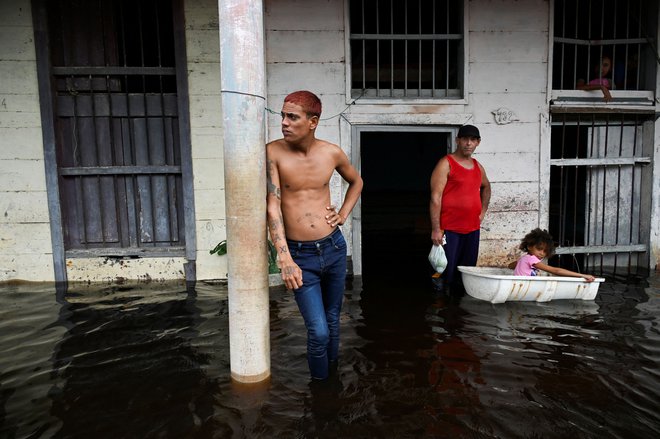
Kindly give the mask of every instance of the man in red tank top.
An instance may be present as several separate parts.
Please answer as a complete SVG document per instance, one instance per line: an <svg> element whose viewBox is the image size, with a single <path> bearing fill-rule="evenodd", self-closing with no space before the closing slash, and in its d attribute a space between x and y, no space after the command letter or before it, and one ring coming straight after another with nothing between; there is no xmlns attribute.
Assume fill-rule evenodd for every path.
<svg viewBox="0 0 660 439"><path fill-rule="evenodd" d="M431 238L434 245L443 245L444 237L444 248L448 263L440 278L441 282L435 281L436 286L446 288L454 284L460 284L460 274L457 269L458 265L475 266L478 258L480 227L489 205L491 193L490 183L483 166L471 157L481 140L478 128L472 125L465 125L460 127L456 140L456 150L442 158L435 167L431 177L430 215L432 231Z"/></svg>

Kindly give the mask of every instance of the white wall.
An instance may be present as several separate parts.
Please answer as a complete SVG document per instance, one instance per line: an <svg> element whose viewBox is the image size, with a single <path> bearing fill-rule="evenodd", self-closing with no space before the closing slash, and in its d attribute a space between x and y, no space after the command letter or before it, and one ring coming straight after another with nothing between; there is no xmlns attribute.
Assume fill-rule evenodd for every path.
<svg viewBox="0 0 660 439"><path fill-rule="evenodd" d="M320 95L324 108L317 136L340 145L359 168L359 153L350 128L361 125L389 124L457 126L469 122L480 127L483 139L475 157L482 162L491 180L493 191L490 212L483 224L480 265L501 265L516 258L518 239L532 228L547 223L547 162L549 154L548 73L549 3L545 0L466 0L467 83L465 100L421 104L355 103L340 117L333 117L347 108L345 10L345 0L264 0L265 7L268 107L278 113L285 95L297 89L308 89ZM0 3L0 190L0 281L16 279L53 281L53 264L44 172L43 150L30 0L6 0ZM220 241L226 238L217 0L185 1L189 85L197 247L197 279L227 278L226 258L207 253ZM157 258L117 261L99 259L69 259L66 266L71 280L108 281L118 278L152 280L182 278L184 258ZM268 115L267 140L281 137L279 114ZM492 112L500 108L511 110L515 121L498 125ZM341 199L341 180L336 174L331 183L333 202ZM658 226L652 230L653 264L658 262ZM350 243L353 228L349 225L344 230ZM654 193L655 219L658 211L658 194Z"/></svg>
<svg viewBox="0 0 660 439"><path fill-rule="evenodd" d="M186 41L188 61L188 74L190 101L190 118L195 200L195 225L197 241L197 279L227 278L227 265L226 256L209 255L209 251L226 238L222 117L220 85L220 57L217 0L199 0L186 2L185 10L186 20Z"/></svg>
<svg viewBox="0 0 660 439"><path fill-rule="evenodd" d="M19 279L39 281L53 281L54 277L51 240L47 199L35 51L30 0L5 0L0 3L0 86L0 281Z"/></svg>
<svg viewBox="0 0 660 439"><path fill-rule="evenodd" d="M504 265L518 256L516 248L520 237L539 224L540 193L539 186L542 120L547 120L548 48L548 1L475 0L466 2L468 61L466 99L458 102L447 100L432 104L382 103L364 103L360 100L347 111L343 117L322 122L317 132L318 137L340 144L358 167L359 152L354 151L356 140L351 138L351 127L358 125L397 124L458 126L468 121L481 129L482 142L475 156L484 166L493 185L493 194L490 211L483 225L480 264ZM318 94L324 104L323 117L331 116L343 111L348 103L346 85L344 0L266 0L268 95L269 107L279 112L284 95L298 89L308 89ZM507 124L497 124L493 112L500 108L511 110L516 120ZM270 115L268 131L269 139L279 138L279 115ZM340 197L340 179L333 180L333 197Z"/></svg>
<svg viewBox="0 0 660 439"><path fill-rule="evenodd" d="M46 187L35 51L30 0L7 0L0 3L0 120L0 280L54 281L54 275ZM190 100L192 154L195 193L197 248L197 275L199 279L227 278L226 258L208 254L210 249L225 238L224 186L221 121L219 50L217 4L216 0L186 1L185 8ZM119 280L152 280L183 279L185 258L148 258L119 260L104 258L75 258L66 260L68 280L74 282L111 282Z"/></svg>
<svg viewBox="0 0 660 439"><path fill-rule="evenodd" d="M493 185L490 212L483 225L479 265L502 265L504 261L517 259L518 254L517 245L524 234L541 224L539 209L549 201L540 197L541 161L545 153L542 132L542 122L548 118L547 90L548 80L548 46L549 10L548 2L543 0L518 1L510 0L477 0L468 2L469 53L468 104L466 111L474 115L473 123L481 128L482 142L475 156L483 164ZM497 124L493 112L500 108L512 110L517 120L507 124Z"/></svg>

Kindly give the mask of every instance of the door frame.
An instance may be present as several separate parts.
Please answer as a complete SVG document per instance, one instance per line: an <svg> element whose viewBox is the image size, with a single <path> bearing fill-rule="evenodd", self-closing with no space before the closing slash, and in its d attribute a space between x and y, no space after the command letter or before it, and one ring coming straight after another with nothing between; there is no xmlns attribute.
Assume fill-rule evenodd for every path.
<svg viewBox="0 0 660 439"><path fill-rule="evenodd" d="M351 149L351 161L361 175L362 163L362 144L361 135L365 132L434 132L438 133L449 134L449 138L448 153L452 151L453 142L458 131L458 126L452 126L447 124L427 125L415 125L407 124L397 125L365 124L355 124L351 126L351 143L353 146ZM354 208L352 214L351 228L352 254L353 271L355 275L362 275L362 203L360 198Z"/></svg>

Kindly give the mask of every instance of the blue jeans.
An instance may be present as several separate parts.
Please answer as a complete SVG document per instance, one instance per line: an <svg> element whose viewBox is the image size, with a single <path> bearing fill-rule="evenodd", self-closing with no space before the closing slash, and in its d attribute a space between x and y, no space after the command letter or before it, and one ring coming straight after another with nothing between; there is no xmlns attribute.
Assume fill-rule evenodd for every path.
<svg viewBox="0 0 660 439"><path fill-rule="evenodd" d="M329 363L337 361L339 345L339 322L345 284L347 263L346 258L346 243L339 227L329 235L317 241L299 241L287 240L290 253L303 274L303 287L294 290L295 298L307 329L307 357L312 379L326 379L329 374Z"/></svg>

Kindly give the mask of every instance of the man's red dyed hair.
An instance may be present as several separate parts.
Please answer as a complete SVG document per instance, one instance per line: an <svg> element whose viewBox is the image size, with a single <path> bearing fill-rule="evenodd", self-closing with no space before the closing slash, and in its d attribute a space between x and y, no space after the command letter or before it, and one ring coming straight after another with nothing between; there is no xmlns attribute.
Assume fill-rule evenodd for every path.
<svg viewBox="0 0 660 439"><path fill-rule="evenodd" d="M302 107L303 111L307 114L308 118L314 116L320 117L322 110L322 105L320 100L314 93L304 90L297 91L290 94L285 97L284 102L288 102Z"/></svg>

